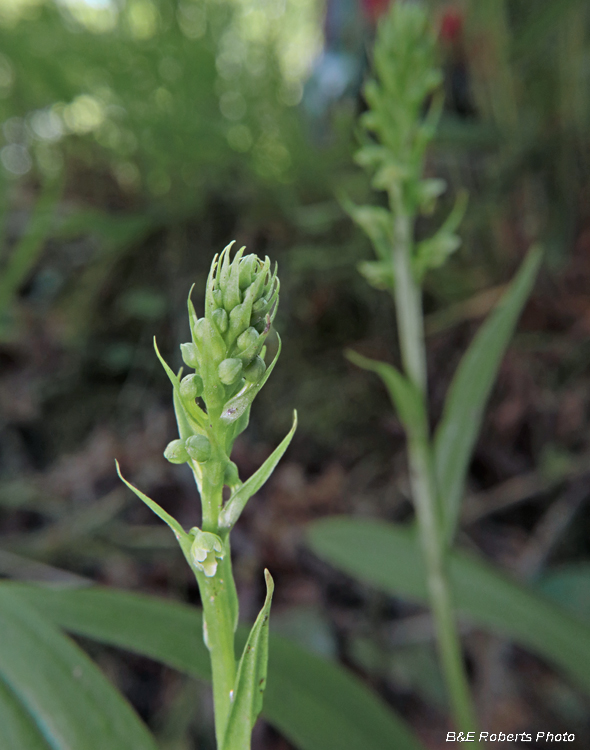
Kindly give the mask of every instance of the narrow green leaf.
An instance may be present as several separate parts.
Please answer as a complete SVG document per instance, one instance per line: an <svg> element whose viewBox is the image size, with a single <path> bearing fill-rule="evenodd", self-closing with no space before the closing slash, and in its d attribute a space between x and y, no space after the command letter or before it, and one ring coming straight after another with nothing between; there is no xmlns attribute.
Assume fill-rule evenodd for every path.
<svg viewBox="0 0 590 750"><path fill-rule="evenodd" d="M376 695L359 680L338 665L317 656L281 637L271 634L269 644L268 687L262 715L301 750L392 750L423 750L422 746L405 723ZM1 583L0 589L9 588L41 609L46 617L71 632L145 655L202 679L210 679L209 654L202 641L201 610L176 603L136 594L97 587L72 590L41 588L12 583ZM243 645L247 639L247 631L239 627L236 640Z"/></svg>
<svg viewBox="0 0 590 750"><path fill-rule="evenodd" d="M117 460L115 458L116 467L118 475L122 482L161 519L167 524L174 534L185 556L189 555L191 543L191 538L184 530L180 524L158 504L134 486L123 477Z"/></svg>
<svg viewBox="0 0 590 750"><path fill-rule="evenodd" d="M264 604L250 632L239 663L233 694L233 699L223 743L223 750L244 750L250 747L251 732L262 708L264 691L266 686L268 659L269 620L274 583L269 571L265 569L265 577L267 592Z"/></svg>
<svg viewBox="0 0 590 750"><path fill-rule="evenodd" d="M15 750L51 750L32 717L10 688L0 678L0 747Z"/></svg>
<svg viewBox="0 0 590 750"><path fill-rule="evenodd" d="M462 552L450 552L449 568L456 606L462 615L474 623L489 628L546 657L590 693L590 628L544 598L516 582L484 561ZM347 573L393 595L428 603L428 594L422 554L415 530L381 521L337 517L316 522L309 528L308 541L315 554Z"/></svg>
<svg viewBox="0 0 590 750"><path fill-rule="evenodd" d="M427 430L426 417L422 397L418 390L392 365L367 358L351 350L347 350L346 355L349 360L361 368L374 372L380 376L386 386L392 402L406 430L414 437L425 437Z"/></svg>
<svg viewBox="0 0 590 750"><path fill-rule="evenodd" d="M461 361L448 392L442 417L436 431L434 442L434 456L437 487L444 516L446 538L450 541L453 537L458 520L466 475L472 453L481 425L484 409L496 378L499 367L523 307L529 295L542 259L540 248L532 248L513 282L495 310L482 326Z"/></svg>
<svg viewBox="0 0 590 750"><path fill-rule="evenodd" d="M219 523L221 528L231 529L240 516L248 500L265 484L286 451L292 439L297 427L297 411L294 412L292 429L256 472L233 493L220 514Z"/></svg>
<svg viewBox="0 0 590 750"><path fill-rule="evenodd" d="M107 748L124 748L128 750L156 750L156 746L148 731L130 707L87 656L16 592L3 585L0 589L0 680L17 699L34 723L52 750L103 750ZM19 715L21 736L26 737L22 714L13 702L5 702L2 710L4 714L11 712L14 720ZM34 739L30 745L2 745L11 750L32 750ZM13 720L13 730L20 731ZM38 747L47 747L37 742Z"/></svg>

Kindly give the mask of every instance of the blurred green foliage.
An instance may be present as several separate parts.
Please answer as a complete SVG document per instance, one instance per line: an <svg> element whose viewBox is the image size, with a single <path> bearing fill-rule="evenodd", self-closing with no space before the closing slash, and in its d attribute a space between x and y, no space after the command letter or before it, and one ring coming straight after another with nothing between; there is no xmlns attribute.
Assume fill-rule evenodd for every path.
<svg viewBox="0 0 590 750"><path fill-rule="evenodd" d="M255 4L239 2L154 2L150 0L88 4L80 0L60 3L16 1L0 9L0 88L0 113L6 145L1 153L4 167L15 174L24 174L33 166L41 173L54 174L67 160L96 172L107 171L123 192L143 194L160 200L177 213L194 210L203 201L203 192L224 188L245 174L256 180L285 182L293 178L293 162L288 143L286 112L301 98L302 78L319 43L318 34L308 33L318 11L314 2Z"/></svg>

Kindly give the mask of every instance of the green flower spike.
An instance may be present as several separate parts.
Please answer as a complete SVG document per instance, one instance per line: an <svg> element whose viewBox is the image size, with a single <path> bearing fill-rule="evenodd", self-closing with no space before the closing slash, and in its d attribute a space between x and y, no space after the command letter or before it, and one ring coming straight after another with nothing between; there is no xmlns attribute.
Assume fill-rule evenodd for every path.
<svg viewBox="0 0 590 750"><path fill-rule="evenodd" d="M204 316L199 318L189 295L188 308L191 341L181 344L182 361L193 373L176 372L164 361L154 340L155 351L173 387L173 402L180 437L168 444L164 456L174 464L187 463L194 475L201 501L202 529L194 527L188 532L158 504L121 477L128 487L170 527L197 579L202 601L204 639L211 656L217 750L249 750L251 731L262 705L268 650L268 624L273 586L272 579L266 570L267 597L240 659L236 660L234 635L238 620L238 601L231 564L230 533L250 498L264 485L291 442L296 426L296 413L290 432L259 468L244 483L240 480L238 468L230 459L236 437L247 427L252 402L272 372L281 351L280 337L274 359L266 365L266 343L278 305L279 285L276 266L272 270L270 260L244 254L242 247L231 260L229 244L213 261L206 285ZM229 489L229 497L225 500L224 489Z"/></svg>
<svg viewBox="0 0 590 750"><path fill-rule="evenodd" d="M193 527L189 533L195 536L190 549L190 557L193 564L197 569L203 572L205 576L210 578L216 575L218 560L222 560L224 556L224 550L222 541L216 534L201 531L198 527Z"/></svg>

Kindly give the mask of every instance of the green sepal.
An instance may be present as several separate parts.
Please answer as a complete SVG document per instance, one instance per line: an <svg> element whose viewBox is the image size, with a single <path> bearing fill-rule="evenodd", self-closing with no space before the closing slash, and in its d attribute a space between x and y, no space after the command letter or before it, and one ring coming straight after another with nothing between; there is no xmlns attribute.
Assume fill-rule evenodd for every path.
<svg viewBox="0 0 590 750"><path fill-rule="evenodd" d="M118 461L115 459L117 473L122 482L162 520L167 524L174 534L185 556L190 554L190 550L193 540L191 536L187 534L179 523L159 505L134 486L123 477L121 473Z"/></svg>
<svg viewBox="0 0 590 750"><path fill-rule="evenodd" d="M346 350L346 356L351 362L364 369L374 372L380 376L386 386L391 400L407 432L413 437L426 438L428 428L424 403L421 393L414 384L405 377L392 365L367 358L351 350Z"/></svg>
<svg viewBox="0 0 590 750"><path fill-rule="evenodd" d="M186 417L189 424L191 420L195 423L196 427L202 430L206 429L207 421L207 415L203 411L196 403L183 400L180 391L180 383L179 378L171 369L160 354L155 336L153 340L156 354L171 382L175 393L177 395Z"/></svg>
<svg viewBox="0 0 590 750"><path fill-rule="evenodd" d="M289 446L297 427L297 412L294 410L292 427L288 434L257 471L232 494L219 515L219 529L231 529L238 519L248 501L266 482Z"/></svg>
<svg viewBox="0 0 590 750"><path fill-rule="evenodd" d="M264 604L251 630L238 666L230 711L221 750L235 750L239 748L249 748L252 729L262 708L267 675L269 619L274 583L269 571L264 569L267 592Z"/></svg>
<svg viewBox="0 0 590 750"><path fill-rule="evenodd" d="M254 399L266 382L275 366L281 351L281 339L277 333L278 343L278 350L272 362L267 369L259 383L255 384L247 384L232 398L225 404L224 409L221 415L221 421L228 425L242 417L251 405Z"/></svg>

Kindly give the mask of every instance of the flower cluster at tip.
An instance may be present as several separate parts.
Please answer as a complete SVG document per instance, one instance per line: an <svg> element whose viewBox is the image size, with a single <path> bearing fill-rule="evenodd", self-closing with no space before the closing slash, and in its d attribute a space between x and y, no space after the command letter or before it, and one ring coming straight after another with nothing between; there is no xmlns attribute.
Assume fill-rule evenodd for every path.
<svg viewBox="0 0 590 750"><path fill-rule="evenodd" d="M418 3L395 3L379 25L374 51L374 77L365 84L364 93L368 108L361 118L361 147L355 156L357 163L371 173L373 188L388 192L390 208L375 205L355 206L348 201L347 208L353 219L366 233L373 243L378 260L360 262L358 269L371 285L380 290L393 289L395 285L395 270L391 260L391 253L403 225L399 215L413 221L418 214L432 214L440 197L446 191L446 182L441 179L424 177L425 152L434 137L442 111L443 97L440 87L443 77L437 63L437 39L428 14ZM466 195L458 194L455 206L433 236L413 244L411 251L411 266L416 281L420 283L426 272L441 265L461 244L455 232L466 210Z"/></svg>
<svg viewBox="0 0 590 750"><path fill-rule="evenodd" d="M276 265L272 270L270 259L261 260L254 254L244 255L245 248L241 248L231 260L230 255L233 241L213 260L206 286L204 317L198 318L189 296L188 302L192 341L180 345L183 362L195 372L187 375L178 384L178 394L188 416L192 419L193 435L184 435L168 444L164 456L173 463L183 463L191 459L199 463L205 463L212 457L211 430L228 455L233 440L245 426L252 401L265 382L274 364L267 368L265 361L265 343L278 308L279 284ZM206 414L194 403L199 397L206 406Z"/></svg>

